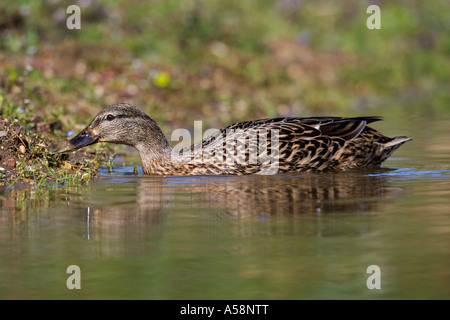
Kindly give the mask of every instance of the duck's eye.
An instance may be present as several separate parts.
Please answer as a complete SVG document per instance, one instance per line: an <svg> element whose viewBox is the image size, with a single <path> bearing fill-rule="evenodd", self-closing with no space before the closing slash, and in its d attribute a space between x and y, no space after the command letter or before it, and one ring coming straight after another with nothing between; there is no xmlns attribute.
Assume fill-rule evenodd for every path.
<svg viewBox="0 0 450 320"><path fill-rule="evenodd" d="M106 120L111 121L115 119L115 116L111 114L109 114L106 116Z"/></svg>

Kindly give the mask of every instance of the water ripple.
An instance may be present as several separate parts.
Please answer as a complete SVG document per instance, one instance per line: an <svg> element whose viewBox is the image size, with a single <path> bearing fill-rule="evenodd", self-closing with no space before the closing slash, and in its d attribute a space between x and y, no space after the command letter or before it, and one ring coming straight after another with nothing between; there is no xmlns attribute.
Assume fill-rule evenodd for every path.
<svg viewBox="0 0 450 320"><path fill-rule="evenodd" d="M397 169L394 169L388 172L368 174L367 176L389 176L398 177L404 179L450 179L450 170L423 170L415 168L401 168Z"/></svg>

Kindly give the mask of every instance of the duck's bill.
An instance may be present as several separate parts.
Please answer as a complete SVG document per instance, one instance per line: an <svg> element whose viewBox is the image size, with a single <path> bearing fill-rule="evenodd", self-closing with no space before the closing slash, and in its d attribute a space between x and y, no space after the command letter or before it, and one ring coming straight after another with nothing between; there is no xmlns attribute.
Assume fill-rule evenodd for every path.
<svg viewBox="0 0 450 320"><path fill-rule="evenodd" d="M86 129L82 131L78 134L78 135L71 139L67 141L67 140L61 142L51 148L53 152L58 153L73 151L77 150L84 147L95 143L98 142L99 137L92 136Z"/></svg>

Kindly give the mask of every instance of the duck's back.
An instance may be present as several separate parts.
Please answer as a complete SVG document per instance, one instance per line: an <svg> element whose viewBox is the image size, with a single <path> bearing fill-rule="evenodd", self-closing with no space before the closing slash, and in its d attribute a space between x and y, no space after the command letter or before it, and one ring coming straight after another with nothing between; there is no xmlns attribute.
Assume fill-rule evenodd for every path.
<svg viewBox="0 0 450 320"><path fill-rule="evenodd" d="M389 138L366 125L382 119L378 117L357 117L353 118L337 117L315 117L303 118L287 117L281 118L263 119L236 123L215 132L210 137L187 149L183 150L185 162L190 162L200 167L212 166L216 170L222 170L224 174L252 174L260 172L265 168L272 167L277 173L315 171L321 171L334 169L345 170L356 167L379 165L386 159L403 143L412 139L405 137Z"/></svg>

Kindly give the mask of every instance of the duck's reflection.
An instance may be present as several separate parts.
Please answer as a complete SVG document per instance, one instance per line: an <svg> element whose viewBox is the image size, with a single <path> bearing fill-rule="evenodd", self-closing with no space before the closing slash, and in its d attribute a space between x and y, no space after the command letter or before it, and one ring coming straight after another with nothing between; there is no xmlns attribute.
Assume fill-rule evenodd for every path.
<svg viewBox="0 0 450 320"><path fill-rule="evenodd" d="M164 218L164 210L172 197L166 182L149 179L136 179L136 183L129 184L117 190L116 186L108 186L100 191L94 193L96 201L85 209L82 215L78 215L78 219L83 221L85 228L84 237L96 244L98 251L103 254L109 256L128 254L135 254L149 249L157 239L161 238L161 222Z"/></svg>
<svg viewBox="0 0 450 320"><path fill-rule="evenodd" d="M402 193L400 189L389 186L387 177L378 175L369 176L360 172L338 173L297 176L260 176L227 178L225 180L202 185L197 188L201 194L197 197L200 204L224 209L224 214L230 216L277 215L322 214L361 212L377 210L378 206L383 205L377 199L396 195Z"/></svg>
<svg viewBox="0 0 450 320"><path fill-rule="evenodd" d="M353 172L295 176L243 176L209 177L180 177L172 178L150 177L137 177L132 188L123 190L127 197L117 195L111 202L111 193L105 192L105 205L90 206L85 212L86 230L85 237L98 243L100 251L109 255L116 253L131 253L142 250L146 250L162 238L165 215L170 211L171 218L178 216L180 220L197 215L197 219L208 219L204 211L219 217L217 228L223 219L258 217L269 223L272 217L316 215L322 216L341 213L366 213L380 210L387 202L384 198L397 196L402 193L401 189L390 187L390 176L385 174L367 174L367 172L353 171Z"/></svg>

